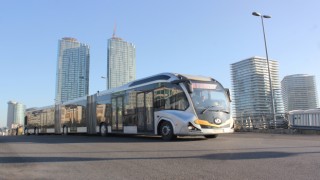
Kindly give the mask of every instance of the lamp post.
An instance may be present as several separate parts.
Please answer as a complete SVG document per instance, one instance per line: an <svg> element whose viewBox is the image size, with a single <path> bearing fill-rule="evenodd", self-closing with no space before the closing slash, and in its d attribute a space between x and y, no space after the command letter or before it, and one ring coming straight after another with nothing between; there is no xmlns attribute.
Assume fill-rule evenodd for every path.
<svg viewBox="0 0 320 180"><path fill-rule="evenodd" d="M101 78L106 80L106 89L108 89L108 80L106 76L101 76Z"/></svg>
<svg viewBox="0 0 320 180"><path fill-rule="evenodd" d="M255 16L261 17L262 27L263 31L264 41L266 56L268 71L269 81L270 91L271 97L273 118L275 127L276 129L276 116L275 109L274 98L272 86L271 74L270 73L270 68L268 54L266 38L264 26L264 20L262 19L267 18L271 18L271 16L267 15L261 15L261 14L257 12L253 12L252 15Z"/></svg>

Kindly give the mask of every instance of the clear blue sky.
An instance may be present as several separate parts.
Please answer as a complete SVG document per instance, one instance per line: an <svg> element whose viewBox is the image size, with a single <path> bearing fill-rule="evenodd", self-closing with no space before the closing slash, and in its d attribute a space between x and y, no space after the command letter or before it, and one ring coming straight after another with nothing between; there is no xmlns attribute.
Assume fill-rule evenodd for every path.
<svg viewBox="0 0 320 180"><path fill-rule="evenodd" d="M320 77L320 0L270 0L266 1L246 0L110 0L1 0L0 9L0 127L6 125L7 113L7 101L13 100L24 104L28 107L39 107L53 104L55 96L55 86L58 40L64 37L75 37L81 42L90 45L91 60L90 67L90 95L99 90L105 90L105 80L99 77L106 75L107 41L112 35L115 22L117 26L116 35L136 45L136 53L137 79L162 72L174 72L199 75L211 76L222 82L227 87L231 87L230 64L254 56L265 56L261 23L260 19L251 15L254 10L273 17L265 21L269 54L269 58L279 61L280 81L286 75L301 73L315 75L319 91Z"/></svg>

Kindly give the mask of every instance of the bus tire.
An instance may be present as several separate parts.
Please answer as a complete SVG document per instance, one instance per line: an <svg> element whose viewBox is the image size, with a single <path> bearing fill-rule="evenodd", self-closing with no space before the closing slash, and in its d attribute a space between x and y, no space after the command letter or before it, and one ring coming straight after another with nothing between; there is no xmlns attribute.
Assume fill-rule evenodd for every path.
<svg viewBox="0 0 320 180"><path fill-rule="evenodd" d="M24 135L27 136L28 134L28 128L25 128L24 131Z"/></svg>
<svg viewBox="0 0 320 180"><path fill-rule="evenodd" d="M68 135L68 127L67 126L63 126L63 135Z"/></svg>
<svg viewBox="0 0 320 180"><path fill-rule="evenodd" d="M39 134L39 128L35 127L34 129L34 133L37 137Z"/></svg>
<svg viewBox="0 0 320 180"><path fill-rule="evenodd" d="M105 123L102 123L100 126L100 135L104 137L107 136L108 131L107 127Z"/></svg>
<svg viewBox="0 0 320 180"><path fill-rule="evenodd" d="M167 141L175 139L178 136L174 135L174 133L173 128L170 122L166 121L165 121L161 123L160 128L160 133L162 137L162 139Z"/></svg>
<svg viewBox="0 0 320 180"><path fill-rule="evenodd" d="M218 134L213 134L215 135L206 135L203 137L208 138L217 138L218 136Z"/></svg>

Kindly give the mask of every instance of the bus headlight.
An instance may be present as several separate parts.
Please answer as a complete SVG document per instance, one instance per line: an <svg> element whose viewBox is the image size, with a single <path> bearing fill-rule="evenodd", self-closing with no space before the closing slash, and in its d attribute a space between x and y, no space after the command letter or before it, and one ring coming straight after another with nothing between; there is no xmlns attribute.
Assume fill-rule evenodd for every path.
<svg viewBox="0 0 320 180"><path fill-rule="evenodd" d="M194 126L194 125L189 122L188 125L188 130L194 131L195 130L200 130Z"/></svg>

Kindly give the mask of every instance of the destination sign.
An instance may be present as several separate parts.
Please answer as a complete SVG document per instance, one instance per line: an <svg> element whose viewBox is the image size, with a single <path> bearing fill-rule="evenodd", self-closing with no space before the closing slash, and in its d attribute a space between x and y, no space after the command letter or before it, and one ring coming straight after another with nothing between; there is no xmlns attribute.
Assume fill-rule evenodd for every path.
<svg viewBox="0 0 320 180"><path fill-rule="evenodd" d="M217 87L217 85L216 84L212 84L198 83L192 83L192 87L198 89L216 89Z"/></svg>

